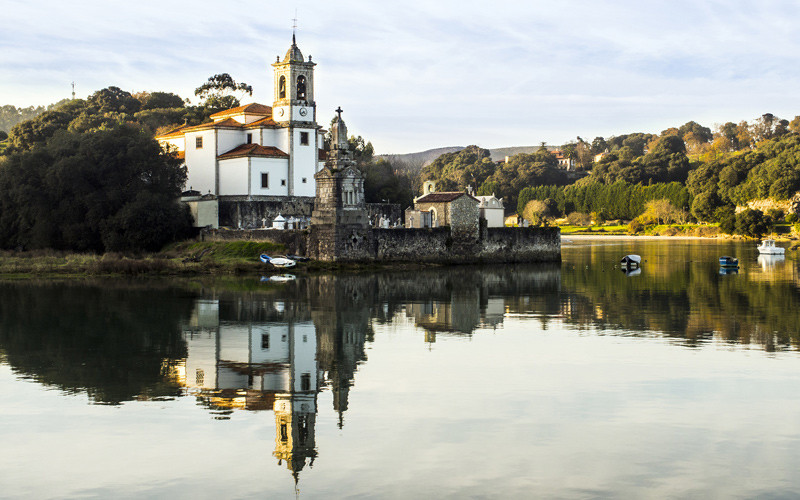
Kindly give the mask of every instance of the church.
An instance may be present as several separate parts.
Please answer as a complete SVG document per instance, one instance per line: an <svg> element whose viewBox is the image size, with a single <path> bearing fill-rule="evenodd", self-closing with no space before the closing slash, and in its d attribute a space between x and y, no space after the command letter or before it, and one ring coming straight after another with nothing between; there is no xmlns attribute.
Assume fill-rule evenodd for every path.
<svg viewBox="0 0 800 500"><path fill-rule="evenodd" d="M317 121L317 112L314 97L314 62L302 54L293 35L292 44L282 61L279 56L273 65L274 95L272 107L254 103L223 111L211 115L212 122L194 126L183 126L156 137L160 144L176 152L185 162L188 172L185 189L199 196L218 199L221 204L225 199L242 201L275 200L293 198L313 198L315 194L315 175L324 163L323 132Z"/></svg>

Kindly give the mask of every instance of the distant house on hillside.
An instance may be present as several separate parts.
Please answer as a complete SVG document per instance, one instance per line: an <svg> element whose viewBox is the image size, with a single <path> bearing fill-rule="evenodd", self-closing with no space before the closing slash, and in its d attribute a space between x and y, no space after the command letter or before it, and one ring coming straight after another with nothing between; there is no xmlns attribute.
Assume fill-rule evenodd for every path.
<svg viewBox="0 0 800 500"><path fill-rule="evenodd" d="M558 162L559 167L566 170L570 171L575 170L575 160L564 155L563 151L559 150L554 150L550 153L554 154Z"/></svg>

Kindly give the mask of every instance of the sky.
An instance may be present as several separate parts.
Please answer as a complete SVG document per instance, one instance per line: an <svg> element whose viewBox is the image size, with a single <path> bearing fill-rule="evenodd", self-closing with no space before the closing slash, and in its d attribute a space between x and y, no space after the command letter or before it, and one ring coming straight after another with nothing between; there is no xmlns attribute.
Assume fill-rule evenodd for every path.
<svg viewBox="0 0 800 500"><path fill-rule="evenodd" d="M800 1L752 0L601 1L593 0L398 1L312 0L277 1L141 0L129 3L115 0L0 0L0 105L46 105L70 96L73 80L78 98L112 85L128 91L166 91L197 101L193 91L212 75L224 72L254 87L254 95L242 102L272 103L272 63L289 48L296 11L298 47L316 62L315 91L319 122L326 126L340 105L350 132L371 141L378 153L407 153L438 147L476 145L489 148L564 143L580 136L586 140L635 132L656 133L692 120L709 127L729 121L750 121L768 112L788 120L800 114Z"/></svg>

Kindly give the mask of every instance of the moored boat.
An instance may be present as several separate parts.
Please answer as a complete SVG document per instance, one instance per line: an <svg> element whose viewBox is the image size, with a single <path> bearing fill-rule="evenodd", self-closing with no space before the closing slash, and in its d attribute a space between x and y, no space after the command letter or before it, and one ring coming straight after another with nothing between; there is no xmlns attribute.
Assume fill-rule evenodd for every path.
<svg viewBox="0 0 800 500"><path fill-rule="evenodd" d="M290 268L296 266L296 261L283 257L271 257L265 254L260 254L260 260L265 263L268 263L277 268Z"/></svg>
<svg viewBox="0 0 800 500"><path fill-rule="evenodd" d="M721 256L719 259L720 266L722 267L739 268L739 262L737 258L728 256Z"/></svg>
<svg viewBox="0 0 800 500"><path fill-rule="evenodd" d="M641 256L634 254L630 254L624 256L621 260L621 266L630 269L639 267L641 263Z"/></svg>
<svg viewBox="0 0 800 500"><path fill-rule="evenodd" d="M782 255L785 253L785 249L781 247L775 245L775 241L770 239L762 240L762 243L757 248L760 254L769 255Z"/></svg>
<svg viewBox="0 0 800 500"><path fill-rule="evenodd" d="M279 274L281 275L266 276L262 276L260 281L265 282L284 283L296 280L296 276L291 274Z"/></svg>

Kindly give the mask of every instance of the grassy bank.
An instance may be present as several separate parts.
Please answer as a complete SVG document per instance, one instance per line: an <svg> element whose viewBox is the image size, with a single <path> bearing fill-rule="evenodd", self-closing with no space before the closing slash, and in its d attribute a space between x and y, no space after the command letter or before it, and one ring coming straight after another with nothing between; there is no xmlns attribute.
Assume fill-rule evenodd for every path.
<svg viewBox="0 0 800 500"><path fill-rule="evenodd" d="M224 242L180 242L170 246L161 252L152 254L136 254L110 253L102 255L92 254L80 254L48 250L21 252L0 252L0 274L10 277L49 276L136 276L140 275L169 276L210 274L231 275L271 272L271 268L257 260L261 253L276 255L286 251L282 246L269 243L244 241Z"/></svg>
<svg viewBox="0 0 800 500"><path fill-rule="evenodd" d="M136 254L110 253L102 255L40 250L23 252L5 251L0 253L0 276L7 279L44 278L64 278L145 276L158 277L199 276L203 275L224 276L261 275L288 272L299 274L347 269L356 270L370 270L387 268L379 263L367 264L349 264L315 261L300 263L290 270L274 268L259 261L260 253L273 256L285 254L285 246L271 243L247 241L208 242L185 241L168 246L160 252L151 254ZM390 266L395 269L414 269L430 265L414 263L404 264L394 263Z"/></svg>
<svg viewBox="0 0 800 500"><path fill-rule="evenodd" d="M607 235L631 235L654 236L682 236L705 237L715 238L723 236L717 224L680 224L658 225L648 225L643 227L640 231L633 233L628 225L617 225L572 226L560 226L562 235L578 234Z"/></svg>

